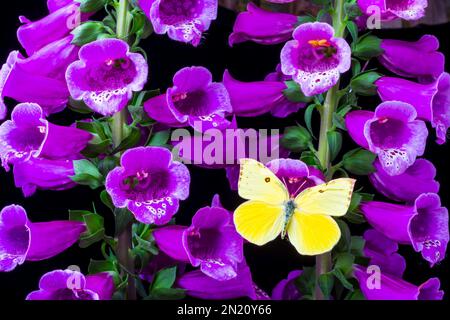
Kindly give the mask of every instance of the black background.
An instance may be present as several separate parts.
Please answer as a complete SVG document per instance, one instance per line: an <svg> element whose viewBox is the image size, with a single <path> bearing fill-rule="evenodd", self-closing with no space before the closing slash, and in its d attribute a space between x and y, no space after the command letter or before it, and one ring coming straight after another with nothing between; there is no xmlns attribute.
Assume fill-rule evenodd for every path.
<svg viewBox="0 0 450 320"><path fill-rule="evenodd" d="M224 70L228 69L234 77L242 81L258 81L274 70L279 60L279 55L282 45L262 46L250 42L238 45L233 48L228 48L228 37L231 32L236 13L221 8L217 19L206 34L201 45L196 48L169 40L166 36L153 35L141 43L148 55L150 70L149 81L146 89L160 88L164 90L171 85L173 74L181 68L187 66L199 65L207 67L213 74L215 80L220 82ZM26 208L30 219L36 221L62 220L67 218L69 209L91 209L94 201L99 212L104 214L105 220L112 221L113 217L98 200L98 194L84 187L80 187L62 192L39 191L33 197L25 199L19 189L15 188L12 175L0 169L0 208L10 204L19 204ZM23 300L28 292L37 289L39 279L44 273L56 269L66 268L70 265L77 265L86 272L90 258L101 258L98 246L83 250L75 246L53 259L32 263L26 263L12 272L0 274L0 300ZM284 241L278 240L260 248L252 245L247 245L245 253L256 283L263 289L270 293L275 284L287 276L289 271L313 264L313 259L299 256L290 244ZM228 189L228 183L223 170L206 170L190 167L192 179L191 192L189 199L183 202L180 210L177 215L177 223L188 225L193 214L200 208L209 204L214 194L219 193L226 208L233 210L240 202L239 197ZM23 15L32 20L37 20L46 14L45 1L27 0L29 1L3 1L0 16L0 62L4 63L10 51L20 49L16 36L16 30L19 25L18 16ZM434 276L441 278L441 287L446 290L449 286L448 270L449 264L448 260L431 269L423 259L409 247L403 246L400 252L407 258L408 266L405 277L408 281L419 284ZM438 171L438 179L441 184L440 194L444 206L448 207L449 187L447 182L448 176L449 145L438 146L434 141L434 130L431 130L425 157L434 163ZM386 38L392 38L416 40L423 34L434 34L440 39L442 52L449 56L449 38L450 24L438 26L428 27L423 26L412 29L376 31L376 34ZM255 118L242 118L238 120L240 127L271 128L282 128L303 121L303 110L287 119L276 119L266 116ZM75 120L73 113L66 111L49 119L61 124L69 124ZM365 109L373 109L379 101L371 99L360 104ZM359 183L367 191L374 191L366 179L359 179ZM355 147L353 142L346 138L343 149L350 149ZM367 226L351 228L355 234L360 234ZM14 102L6 99L10 109L14 106ZM385 200L381 196L377 196L376 200Z"/></svg>

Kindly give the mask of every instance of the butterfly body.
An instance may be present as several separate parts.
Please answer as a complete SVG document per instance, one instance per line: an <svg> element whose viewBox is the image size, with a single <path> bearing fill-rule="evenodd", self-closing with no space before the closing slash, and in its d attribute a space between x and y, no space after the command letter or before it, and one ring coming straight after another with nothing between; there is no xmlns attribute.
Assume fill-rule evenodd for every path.
<svg viewBox="0 0 450 320"><path fill-rule="evenodd" d="M287 201L284 205L284 207L285 219L283 229L281 234L281 238L284 239L286 235L287 231L287 228L290 221L295 212L296 206L294 199L291 198L291 199Z"/></svg>
<svg viewBox="0 0 450 320"><path fill-rule="evenodd" d="M330 251L339 240L341 235L340 230L336 222L331 216L344 216L349 208L355 180L344 178L331 181L325 184L305 189L297 195L290 195L286 186L272 171L254 159L242 159L240 176L238 186L239 193L242 198L249 200L238 207L235 212L234 219L237 231L248 241L258 245L263 245L279 236L283 238L288 235L289 240L302 255L315 255Z"/></svg>

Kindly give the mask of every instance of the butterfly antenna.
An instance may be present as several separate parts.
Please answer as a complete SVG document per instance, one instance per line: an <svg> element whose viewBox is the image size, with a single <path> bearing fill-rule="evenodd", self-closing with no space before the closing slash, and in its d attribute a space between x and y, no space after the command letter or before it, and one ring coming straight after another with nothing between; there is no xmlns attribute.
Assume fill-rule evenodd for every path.
<svg viewBox="0 0 450 320"><path fill-rule="evenodd" d="M294 194L294 195L298 195L297 194L305 184L307 181L306 179L305 179L302 184L298 187Z"/></svg>

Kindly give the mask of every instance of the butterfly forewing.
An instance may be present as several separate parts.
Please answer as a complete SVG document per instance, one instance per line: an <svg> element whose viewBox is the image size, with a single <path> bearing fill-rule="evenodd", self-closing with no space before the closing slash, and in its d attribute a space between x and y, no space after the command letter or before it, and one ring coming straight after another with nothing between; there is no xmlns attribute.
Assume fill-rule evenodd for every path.
<svg viewBox="0 0 450 320"><path fill-rule="evenodd" d="M295 203L300 213L311 214L321 214L333 216L341 216L345 215L349 208L355 183L355 179L344 178L340 178L321 185L306 189L295 198Z"/></svg>
<svg viewBox="0 0 450 320"><path fill-rule="evenodd" d="M289 199L289 195L285 186L278 178L275 174L261 163L252 159L241 159L241 164L240 175L238 185L238 191L240 196L245 199L265 202L274 205L282 205Z"/></svg>

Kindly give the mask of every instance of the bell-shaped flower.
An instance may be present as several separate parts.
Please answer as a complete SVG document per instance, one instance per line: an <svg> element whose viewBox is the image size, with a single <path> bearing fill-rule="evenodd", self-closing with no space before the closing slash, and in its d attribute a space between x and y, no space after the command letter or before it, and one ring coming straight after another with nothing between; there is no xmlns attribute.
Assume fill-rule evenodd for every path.
<svg viewBox="0 0 450 320"><path fill-rule="evenodd" d="M258 288L254 285L249 267L243 261L238 267L237 276L229 280L221 281L208 276L199 270L192 271L184 274L177 279L176 285L185 290L187 295L197 298L211 300L222 300L242 298L247 297L253 300L259 299Z"/></svg>
<svg viewBox="0 0 450 320"><path fill-rule="evenodd" d="M47 16L37 21L33 22L22 16L19 18L23 25L18 28L17 35L18 39L28 55L30 56L42 48L51 43L61 39L69 35L71 31L80 25L81 21L85 21L88 17L88 14L82 14L79 9L80 3L72 1L66 5L63 6L52 12Z"/></svg>
<svg viewBox="0 0 450 320"><path fill-rule="evenodd" d="M267 81L269 80L254 82L242 82L233 78L226 69L223 78L223 83L228 91L233 109L233 114L237 116L252 117L261 115L268 112L277 117L285 117L292 113L296 112L300 109L305 107L307 103L301 102L290 102L285 96L283 91L287 89L287 85L281 81Z"/></svg>
<svg viewBox="0 0 450 320"><path fill-rule="evenodd" d="M150 99L144 104L144 108L151 118L170 126L180 127L188 125L194 127L201 123L202 130L227 128L231 123L224 116L232 112L232 108L229 96L225 86L221 83L212 82L212 76L209 70L203 67L187 67L180 70L174 75L173 82L173 87L169 88L165 95L161 95Z"/></svg>
<svg viewBox="0 0 450 320"><path fill-rule="evenodd" d="M425 159L417 159L404 173L396 176L391 176L387 174L378 160L376 160L373 164L376 171L370 174L369 178L372 184L377 190L379 192L390 199L401 202L413 203L415 199L423 193L438 193L441 184L435 180L436 174L436 169L432 163Z"/></svg>
<svg viewBox="0 0 450 320"><path fill-rule="evenodd" d="M247 41L252 41L256 43L267 45L282 43L290 39L294 29L298 23L298 19L295 15L287 13L280 13L268 11L258 7L258 6L251 2L249 2L247 6L247 11L239 13L233 27L233 31L229 37L229 45L232 46L235 44Z"/></svg>
<svg viewBox="0 0 450 320"><path fill-rule="evenodd" d="M374 6L378 8L381 20L384 21L389 21L397 19L412 20L418 20L425 16L425 10L428 5L428 1L426 0L357 0L357 2L362 12L367 15L371 15L375 13Z"/></svg>
<svg viewBox="0 0 450 320"><path fill-rule="evenodd" d="M102 273L86 276L77 271L69 270L56 270L51 272L44 274L40 280L39 285L39 290L31 292L26 299L29 300L110 300L114 291L114 283L112 277L106 273Z"/></svg>
<svg viewBox="0 0 450 320"><path fill-rule="evenodd" d="M288 41L281 51L281 64L282 72L286 75L291 75L295 81L299 84L303 93L307 96L313 96L327 91L337 83L341 74L349 70L351 63L351 49L347 42L342 38L334 38L334 29L327 23L316 22L314 23L305 23L296 28L293 34L294 40Z"/></svg>
<svg viewBox="0 0 450 320"><path fill-rule="evenodd" d="M203 32L207 31L210 27L211 21L217 18L218 0L140 0L139 4L149 18L153 26L155 33L159 34L163 34L167 33L170 38L174 40L186 43L190 43L195 46L199 44L201 40Z"/></svg>
<svg viewBox="0 0 450 320"><path fill-rule="evenodd" d="M72 160L51 160L39 158L33 159L23 162L16 163L13 170L15 186L22 189L22 191L25 197L30 197L38 190L53 190L57 191L70 189L78 185L70 178L75 175L74 164Z"/></svg>
<svg viewBox="0 0 450 320"><path fill-rule="evenodd" d="M405 172L415 161L417 156L423 155L425 148L428 131L424 122L416 119L418 114L412 105L403 102L395 101L388 101L381 104L376 108L375 112L365 111L355 111L348 113L345 120L350 135L356 143L365 148L378 155L379 160L386 173L392 176L399 175Z"/></svg>
<svg viewBox="0 0 450 320"><path fill-rule="evenodd" d="M411 244L415 251L421 253L423 258L429 262L432 266L444 259L449 238L448 219L448 210L441 206L441 202L438 194L427 193L419 196L416 200L413 205L400 205L374 201L366 202L361 205L361 210L369 223L379 232L388 238L401 244Z"/></svg>
<svg viewBox="0 0 450 320"><path fill-rule="evenodd" d="M86 146L92 138L91 134L85 131L72 127L65 127L52 124L45 119L42 108L39 105L31 103L23 103L16 106L11 115L11 120L6 121L0 125L0 158L5 169L9 169L9 163L23 162L33 158L40 157L50 159L66 159L79 154Z"/></svg>
<svg viewBox="0 0 450 320"><path fill-rule="evenodd" d="M4 102L4 97L9 97L20 102L30 102L39 104L44 110L46 115L62 111L65 107L69 98L69 93L66 83L64 79L59 78L60 74L65 72L65 69L60 69L59 61L52 53L54 48L46 48L42 49L47 53L38 52L32 57L27 59L22 57L18 51L11 52L6 62L0 70L0 119L4 119L8 111ZM60 47L55 50L63 50L57 52L64 53L64 49ZM56 69L51 68L56 65ZM48 45L53 47L53 44Z"/></svg>
<svg viewBox="0 0 450 320"><path fill-rule="evenodd" d="M302 296L301 292L296 284L296 280L301 276L303 270L294 270L289 273L287 278L280 281L274 288L272 292L271 298L274 300L279 300L283 301L288 300L300 300Z"/></svg>
<svg viewBox="0 0 450 320"><path fill-rule="evenodd" d="M415 42L387 39L382 40L381 45L383 52L379 57L380 63L389 70L402 77L417 78L423 81L429 82L433 81L441 75L444 71L445 57L442 53L437 51L439 48L439 41L435 36L429 35L424 35L421 39Z"/></svg>
<svg viewBox="0 0 450 320"><path fill-rule="evenodd" d="M155 230L153 234L157 244L162 251L171 257L178 260L183 261L187 260L195 267L199 266L201 271L208 276L220 281L225 281L236 277L238 270L238 264L242 262L244 258L243 253L243 239L237 232L233 224L231 213L220 207L206 207L199 210L194 216L190 227L171 226Z"/></svg>
<svg viewBox="0 0 450 320"><path fill-rule="evenodd" d="M139 147L128 150L121 156L121 166L114 169L109 173L106 179L106 189L116 207L123 208L127 207L134 215L138 221L148 224L152 224L163 225L169 222L178 210L180 200L184 200L189 196L190 175L189 171L185 165L172 160L172 153L167 149L159 147Z"/></svg>
<svg viewBox="0 0 450 320"><path fill-rule="evenodd" d="M2 209L0 213L0 271L11 271L26 261L36 261L48 259L64 251L77 242L80 236L87 229L83 223L75 221L57 221L33 223L28 218L25 209L17 205L11 205Z"/></svg>
<svg viewBox="0 0 450 320"><path fill-rule="evenodd" d="M447 131L450 126L450 74L444 73L439 76L437 80L429 84L421 84L403 79L390 77L382 77L375 82L380 98L384 101L390 101L395 100L405 102L414 106L417 112L419 118L429 121L436 130L438 144L443 144L446 140Z"/></svg>
<svg viewBox="0 0 450 320"><path fill-rule="evenodd" d="M372 269L356 265L354 268L354 275L358 281L363 294L367 300L442 300L444 292L440 290L440 282L438 278L431 278L421 285L417 286L402 279L382 272L376 280L378 283L371 283L376 281L372 279L374 277Z"/></svg>
<svg viewBox="0 0 450 320"><path fill-rule="evenodd" d="M61 8L66 6L75 2L74 0L47 0L47 7L49 11L49 13L51 13L60 9Z"/></svg>
<svg viewBox="0 0 450 320"><path fill-rule="evenodd" d="M404 272L406 268L406 261L398 252L398 243L388 238L381 233L373 229L370 229L365 232L363 236L365 241L364 248L364 255L370 259L370 265L375 265L380 268L381 272L402 278Z"/></svg>
<svg viewBox="0 0 450 320"><path fill-rule="evenodd" d="M140 54L130 52L128 44L122 40L108 38L110 39L103 39L92 42L82 47L79 52L79 56L80 60L73 62L68 68L66 74L66 78L69 91L72 97L77 100L82 100L94 111L106 116L112 115L126 107L134 92L142 90L147 81L148 71L148 66L144 57Z"/></svg>

